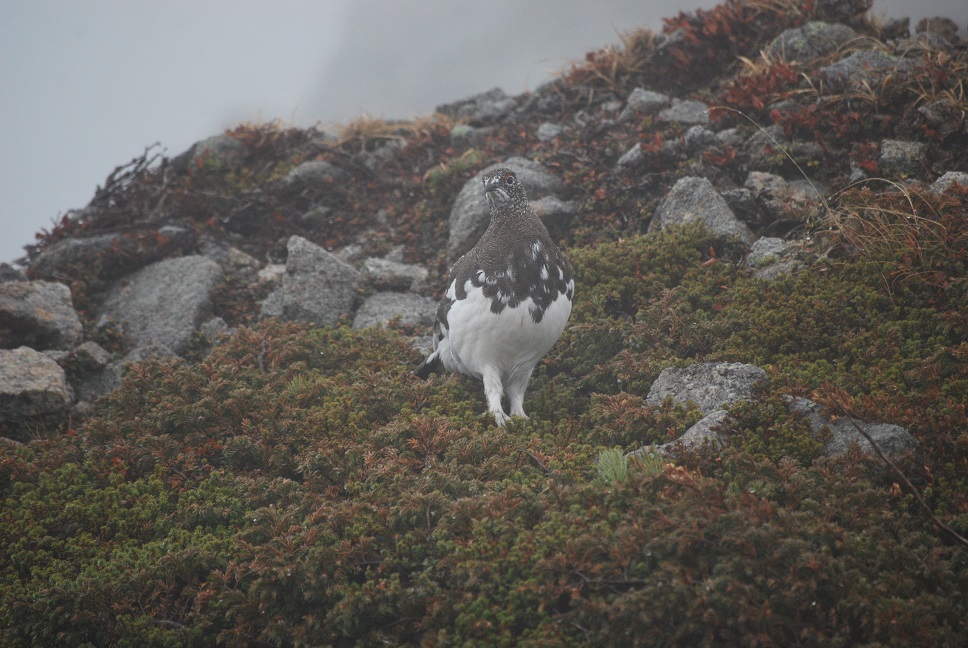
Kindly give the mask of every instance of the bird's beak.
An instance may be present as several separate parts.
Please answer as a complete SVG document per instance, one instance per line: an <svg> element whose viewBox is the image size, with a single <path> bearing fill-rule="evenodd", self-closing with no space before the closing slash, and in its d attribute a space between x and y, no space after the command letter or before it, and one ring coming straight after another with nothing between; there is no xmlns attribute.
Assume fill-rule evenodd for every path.
<svg viewBox="0 0 968 648"><path fill-rule="evenodd" d="M490 192L500 187L501 180L500 176L494 176L485 180L484 183L485 192Z"/></svg>

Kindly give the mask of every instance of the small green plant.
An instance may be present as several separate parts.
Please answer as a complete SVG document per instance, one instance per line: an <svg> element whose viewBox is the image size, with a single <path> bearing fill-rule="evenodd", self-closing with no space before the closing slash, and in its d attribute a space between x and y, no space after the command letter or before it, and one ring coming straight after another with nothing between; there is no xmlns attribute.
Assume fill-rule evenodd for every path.
<svg viewBox="0 0 968 648"><path fill-rule="evenodd" d="M648 476L653 476L662 473L671 463L668 459L661 455L650 446L639 451L626 455L633 463L636 470Z"/></svg>
<svg viewBox="0 0 968 648"><path fill-rule="evenodd" d="M597 459L597 467L600 478L607 484L611 485L625 481L628 475L629 461L625 454L618 448L613 448L600 453Z"/></svg>
<svg viewBox="0 0 968 648"><path fill-rule="evenodd" d="M630 468L649 477L661 473L670 462L650 447L626 455L619 447L603 451L597 456L597 467L599 476L607 485L614 485L625 481L628 477Z"/></svg>

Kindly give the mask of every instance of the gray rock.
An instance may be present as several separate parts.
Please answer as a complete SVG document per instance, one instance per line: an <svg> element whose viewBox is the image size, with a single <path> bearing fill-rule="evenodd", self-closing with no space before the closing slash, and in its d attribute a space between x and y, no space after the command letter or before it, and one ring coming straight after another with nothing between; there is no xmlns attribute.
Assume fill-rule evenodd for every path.
<svg viewBox="0 0 968 648"><path fill-rule="evenodd" d="M614 169L616 173L625 173L637 167L644 159L645 155L639 143L635 143L632 147L627 150L616 162Z"/></svg>
<svg viewBox="0 0 968 648"><path fill-rule="evenodd" d="M717 427L729 416L726 409L718 409L711 412L698 422L692 426L675 441L661 445L656 449L662 453L666 453L675 446L681 445L687 448L699 448L708 442L715 446L721 445Z"/></svg>
<svg viewBox="0 0 968 648"><path fill-rule="evenodd" d="M750 251L742 263L747 267L756 268L771 263L786 256L790 243L781 238L771 237L761 237L751 246Z"/></svg>
<svg viewBox="0 0 968 648"><path fill-rule="evenodd" d="M885 19L881 26L881 39L885 41L890 40L894 40L908 36L910 32L910 17L897 18L892 17Z"/></svg>
<svg viewBox="0 0 968 648"><path fill-rule="evenodd" d="M63 284L44 281L12 281L0 283L0 347L9 348L25 345L38 349L67 349L78 343L82 335L82 325L72 304L70 289Z"/></svg>
<svg viewBox="0 0 968 648"><path fill-rule="evenodd" d="M3 261L0 265L0 282L17 281L27 281L26 275L18 269Z"/></svg>
<svg viewBox="0 0 968 648"><path fill-rule="evenodd" d="M404 263L405 245L398 245L391 249L384 255L383 259L397 263Z"/></svg>
<svg viewBox="0 0 968 648"><path fill-rule="evenodd" d="M915 73L924 64L911 58L903 58L890 55L878 50L866 50L855 52L831 65L818 69L818 76L827 83L830 91L835 92L853 91L860 92L869 92L871 88L879 88L888 82L901 82Z"/></svg>
<svg viewBox="0 0 968 648"><path fill-rule="evenodd" d="M782 150L791 148L791 143L785 136L781 127L775 125L757 129L741 146L740 151L748 161L749 168L759 170L768 170L773 169L782 164L785 159Z"/></svg>
<svg viewBox="0 0 968 648"><path fill-rule="evenodd" d="M821 414L821 407L813 401L801 398L789 398L790 409L801 413L805 416L813 432L818 435L825 426L830 429L831 437L824 447L825 453L829 456L844 454L855 441L862 451L869 453L875 452L869 443L846 417L833 420ZM874 424L857 420L858 425L873 438L876 444L886 455L896 457L916 450L920 443L903 427L891 424Z"/></svg>
<svg viewBox="0 0 968 648"><path fill-rule="evenodd" d="M225 134L213 136L195 143L186 151L171 159L171 168L180 171L185 171L193 164L202 159L209 159L226 168L237 168L241 166L249 150L247 146L237 139Z"/></svg>
<svg viewBox="0 0 968 648"><path fill-rule="evenodd" d="M350 314L353 309L359 274L356 269L320 247L299 236L292 236L287 245L288 253L285 274L281 285L263 304L261 317L277 317L284 320L305 322L323 326L337 325L340 316Z"/></svg>
<svg viewBox="0 0 968 648"><path fill-rule="evenodd" d="M113 321L118 324L128 343L135 347L153 344L164 345L176 353L182 352L192 339L199 325L212 315L212 294L223 276L220 265L205 256L196 255L169 259L155 263L131 275L126 282L113 290L102 308L99 327Z"/></svg>
<svg viewBox="0 0 968 648"><path fill-rule="evenodd" d="M579 204L575 201L563 201L553 195L548 195L531 203L532 208L537 216L542 220L553 240L559 240L565 238L571 223L578 210Z"/></svg>
<svg viewBox="0 0 968 648"><path fill-rule="evenodd" d="M670 106L671 100L667 95L641 88L635 88L629 95L626 102L625 107L619 117L619 121L626 121L634 116L636 113L648 115L655 115L660 111Z"/></svg>
<svg viewBox="0 0 968 648"><path fill-rule="evenodd" d="M822 205L818 191L809 184L804 185L789 183L779 175L758 171L751 171L748 176L744 186L765 212L768 222L784 219L796 219L805 220L819 215Z"/></svg>
<svg viewBox="0 0 968 648"><path fill-rule="evenodd" d="M259 261L250 255L236 248L224 245L209 240L202 243L202 251L203 255L213 260L228 274L253 274L259 271L262 265Z"/></svg>
<svg viewBox="0 0 968 648"><path fill-rule="evenodd" d="M498 87L493 89L453 103L438 106L436 112L470 122L493 122L513 111L517 106L517 101L507 95Z"/></svg>
<svg viewBox="0 0 968 648"><path fill-rule="evenodd" d="M744 266L753 269L753 276L765 280L772 280L781 276L795 271L803 267L803 263L793 257L795 246L790 242L776 237L761 237L751 247L750 253L744 260Z"/></svg>
<svg viewBox="0 0 968 648"><path fill-rule="evenodd" d="M742 187L723 191L720 193L726 201L730 208L739 219L751 227L756 228L762 227L768 224L769 220L765 211L753 196L749 189Z"/></svg>
<svg viewBox="0 0 968 648"><path fill-rule="evenodd" d="M415 265L399 263L382 258L371 257L365 260L362 265L360 279L362 284L379 291L406 291L418 289L427 280L428 272L425 268Z"/></svg>
<svg viewBox="0 0 968 648"><path fill-rule="evenodd" d="M773 40L765 49L765 53L768 57L790 62L808 62L830 54L846 43L856 38L857 34L853 29L844 25L813 21L796 28L786 30Z"/></svg>
<svg viewBox="0 0 968 648"><path fill-rule="evenodd" d="M547 142L552 140L560 135L562 131L562 127L550 122L544 122L537 128L536 136L539 141Z"/></svg>
<svg viewBox="0 0 968 648"><path fill-rule="evenodd" d="M272 318L283 319L283 310L284 296L281 286L277 289L272 291L262 302L260 309L260 319Z"/></svg>
<svg viewBox="0 0 968 648"><path fill-rule="evenodd" d="M699 101L689 100L680 100L674 99L671 106L659 112L658 119L665 121L687 124L696 124L705 125L709 124L709 107L704 103Z"/></svg>
<svg viewBox="0 0 968 648"><path fill-rule="evenodd" d="M205 322L199 327L198 332L208 341L214 341L226 334L230 333L231 329L222 317L213 317Z"/></svg>
<svg viewBox="0 0 968 648"><path fill-rule="evenodd" d="M72 364L79 366L85 369L94 370L102 369L110 363L111 357L110 353L94 341L86 341L71 351L70 356Z"/></svg>
<svg viewBox="0 0 968 648"><path fill-rule="evenodd" d="M962 116L962 110L957 104L949 98L941 98L918 107L918 113L924 118L925 122L943 138L947 138L963 129L968 133L968 120L964 120Z"/></svg>
<svg viewBox="0 0 968 648"><path fill-rule="evenodd" d="M169 348L162 345L148 345L134 349L118 362L121 366L126 367L131 364L144 361L150 358L166 359L179 357Z"/></svg>
<svg viewBox="0 0 968 648"><path fill-rule="evenodd" d="M29 278L65 282L72 280L79 270L106 278L114 278L176 253L180 249L191 248L194 243L194 233L186 228L168 225L157 229L144 223L150 216L144 214L133 216L135 226L140 220L145 228L131 230L123 235L118 233L99 235L83 238L69 238L61 240L47 248L30 262L27 274ZM92 220L97 218L98 210L89 207L83 211L87 214L94 214ZM151 245L146 247L145 241L151 239Z"/></svg>
<svg viewBox="0 0 968 648"><path fill-rule="evenodd" d="M457 124L450 130L450 137L453 143L465 143L471 146L481 146L490 135L494 132L494 127L489 126L483 127L475 127L468 124Z"/></svg>
<svg viewBox="0 0 968 648"><path fill-rule="evenodd" d="M385 326L390 321L396 319L402 324L430 327L433 323L438 303L432 299L411 293L387 292L381 292L373 295L365 300L356 313L352 327L358 329L381 325Z"/></svg>
<svg viewBox="0 0 968 648"><path fill-rule="evenodd" d="M352 264L358 261L362 261L365 257L363 244L357 243L352 243L333 252L334 255L342 261Z"/></svg>
<svg viewBox="0 0 968 648"><path fill-rule="evenodd" d="M763 369L754 365L738 363L716 362L696 364L683 368L672 367L663 370L651 387L646 401L649 406L659 406L667 397L677 404L695 403L703 413L707 415L739 401L748 400L751 396L754 385L766 379L767 375Z"/></svg>
<svg viewBox="0 0 968 648"><path fill-rule="evenodd" d="M202 352L206 357L221 343L223 338L236 332L220 317L215 317L208 320L201 325L198 331L205 346Z"/></svg>
<svg viewBox="0 0 968 648"><path fill-rule="evenodd" d="M86 341L66 355L57 363L63 367L79 401L92 401L85 386L90 383L97 383L100 379L101 375L111 362L111 356L103 347L92 341Z"/></svg>
<svg viewBox="0 0 968 648"><path fill-rule="evenodd" d="M401 137L391 139L372 151L363 150L355 157L358 161L370 170L375 172L380 170L390 161L396 157L399 152L406 144L406 140Z"/></svg>
<svg viewBox="0 0 968 648"><path fill-rule="evenodd" d="M923 175L926 170L925 159L925 145L921 142L885 139L881 142L879 164L881 174L890 179L901 179Z"/></svg>
<svg viewBox="0 0 968 648"><path fill-rule="evenodd" d="M63 369L53 360L27 346L11 350L0 349L0 435L21 441L27 440L33 427L55 422L66 413L72 402L72 394Z"/></svg>
<svg viewBox="0 0 968 648"><path fill-rule="evenodd" d="M612 99L614 100L607 101L600 106L600 110L604 113L613 113L617 112L623 108L624 104L620 101L616 99Z"/></svg>
<svg viewBox="0 0 968 648"><path fill-rule="evenodd" d="M268 264L256 273L257 283L262 284L281 285L284 275L285 277L286 267L284 264Z"/></svg>
<svg viewBox="0 0 968 648"><path fill-rule="evenodd" d="M64 273L64 267L71 265L93 266L101 256L112 252L114 248L121 240L121 234L105 234L82 238L69 238L63 239L48 247L30 262L29 275L34 278L52 280L69 278Z"/></svg>
<svg viewBox="0 0 968 648"><path fill-rule="evenodd" d="M726 202L707 178L687 177L679 180L661 202L656 210L649 227L649 233L674 225L682 225L698 221L703 222L708 229L717 236L729 238L736 238L750 245L756 238L746 225L739 221Z"/></svg>
<svg viewBox="0 0 968 648"><path fill-rule="evenodd" d="M963 188L968 188L968 173L953 171L949 171L936 180L931 186L932 191L939 194L943 193L955 186L959 185Z"/></svg>
<svg viewBox="0 0 968 648"><path fill-rule="evenodd" d="M519 157L512 157L501 162L491 165L466 182L456 198L449 217L449 235L447 247L447 258L450 263L454 262L464 253L471 249L486 229L489 221L489 212L483 189L482 179L485 173L497 168L506 167L514 171L527 192L529 199L533 201L550 194L557 194L563 191L564 187L560 179L539 163Z"/></svg>
<svg viewBox="0 0 968 648"><path fill-rule="evenodd" d="M716 133L716 137L719 143L737 149L741 148L745 142L745 141L738 128L727 128Z"/></svg>
<svg viewBox="0 0 968 648"><path fill-rule="evenodd" d="M697 155L710 148L718 147L719 143L716 134L700 125L696 125L689 128L685 133L683 137L687 151L692 155Z"/></svg>
<svg viewBox="0 0 968 648"><path fill-rule="evenodd" d="M349 176L345 171L325 160L311 160L302 163L291 170L282 180L283 184L290 185L321 187L344 180Z"/></svg>

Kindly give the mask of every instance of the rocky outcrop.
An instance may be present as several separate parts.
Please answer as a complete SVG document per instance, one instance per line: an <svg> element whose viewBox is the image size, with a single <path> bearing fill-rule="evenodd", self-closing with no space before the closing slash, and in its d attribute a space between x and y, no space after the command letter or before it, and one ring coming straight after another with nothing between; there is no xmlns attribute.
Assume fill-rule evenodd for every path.
<svg viewBox="0 0 968 648"><path fill-rule="evenodd" d="M718 362L719 363L702 363L680 368L669 368L662 371L650 389L646 402L651 406L660 405L667 397L676 403L694 403L702 412L707 414L742 400L748 400L756 383L766 380L767 376L763 369L750 364Z"/></svg>
<svg viewBox="0 0 968 648"><path fill-rule="evenodd" d="M784 31L765 48L764 54L769 57L791 62L808 62L832 54L839 48L857 37L857 32L848 26L839 24L830 24L819 21L813 21L796 28Z"/></svg>
<svg viewBox="0 0 968 648"><path fill-rule="evenodd" d="M360 273L352 266L342 261L331 253L299 236L292 236L287 245L286 273L283 277L282 286L273 292L262 305L261 316L331 326L336 324L341 316L349 315L353 312Z"/></svg>
<svg viewBox="0 0 968 648"><path fill-rule="evenodd" d="M54 360L39 352L27 347L12 349L0 349L0 436L24 442L48 426L59 423L72 403L72 395L63 370Z"/></svg>
<svg viewBox="0 0 968 648"><path fill-rule="evenodd" d="M796 252L797 246L789 241L776 237L760 237L751 247L749 253L743 262L744 267L750 268L754 276L761 279L770 280L795 271L803 267L804 263L796 258Z"/></svg>
<svg viewBox="0 0 968 648"><path fill-rule="evenodd" d="M684 124L698 124L703 125L709 123L709 107L703 102L692 100L683 100L673 99L670 106L660 111L657 116L659 120Z"/></svg>
<svg viewBox="0 0 968 648"><path fill-rule="evenodd" d="M869 453L873 452L870 442L856 429L855 424L866 432L886 455L897 457L916 450L920 444L904 427L892 424L877 424L860 421L851 422L847 417L835 418L823 415L821 408L816 402L802 398L790 398L789 403L790 409L804 415L815 435L829 429L830 437L823 449L828 456L843 454L855 444L862 452Z"/></svg>
<svg viewBox="0 0 968 648"><path fill-rule="evenodd" d="M840 172L853 165L855 181L876 173L905 184L921 183L940 194L968 183L963 164L952 158L939 159L940 144L918 141L917 133L930 131L932 138L963 137L968 125L953 97L939 93L920 102L904 115L904 130L885 122L878 142L866 142L863 155L821 132L811 138L803 95L781 77L781 92L760 67L766 90L757 120L770 126L753 129L741 119L710 119L709 107L730 102L717 94L725 85L698 93L690 83L669 80L629 68L601 87L603 68L586 78L565 76L518 97L496 88L437 108L446 118L437 130L391 123L350 143L314 129L290 129L259 140L242 128L200 141L150 174L148 163L137 169L151 179L150 199L124 202L143 177L115 175L117 196L104 189L87 208L69 213L66 226L31 255L27 275L0 265L0 346L52 350L79 398L88 402L116 386L125 365L147 353L195 356L210 350L212 343L255 314L242 310L261 304L259 315L329 327L345 321L358 328L396 324L430 328L437 301L427 295L450 264L475 244L489 223L481 175L501 165L515 169L552 237L569 246L607 237L700 222L720 239L740 241L751 248L739 263L741 270L768 281L811 264L811 245L782 238L824 218L826 186L844 187ZM818 93L847 95L914 84L930 50L953 57L961 45L951 24L935 19L926 20L912 39L906 25L883 25L879 47L849 3L833 2L810 15L824 19L760 36L764 67L778 64L813 78ZM684 30L657 35L638 55L651 66L677 57L696 58ZM112 353L85 338L67 286L79 271L89 269L98 281L73 286L88 328ZM731 397L721 399L682 440L710 438ZM164 193L180 178L192 181L176 190L189 193L207 182L214 182L175 210L176 195ZM516 154L481 170L455 193L457 184L497 151ZM367 222L343 237L342 225L358 218ZM707 377L711 384L726 381L722 366ZM421 187L426 168L445 169ZM793 162L816 178L805 184ZM411 200L424 188L431 200ZM656 395L674 371L655 383ZM219 174L228 174L232 181L219 186Z"/></svg>
<svg viewBox="0 0 968 648"><path fill-rule="evenodd" d="M396 321L401 324L429 328L433 326L438 301L412 293L388 292L381 292L368 297L356 312L352 326L357 329L375 326L383 326L392 321Z"/></svg>
<svg viewBox="0 0 968 648"><path fill-rule="evenodd" d="M81 340L82 326L72 304L70 288L62 284L43 281L13 281L0 283L0 348L10 348L26 345L38 350L49 349L69 349Z"/></svg>
<svg viewBox="0 0 968 648"><path fill-rule="evenodd" d="M629 95L626 101L625 107L619 117L619 121L626 121L636 115L654 115L669 107L671 100L667 95L642 88L635 88Z"/></svg>
<svg viewBox="0 0 968 648"><path fill-rule="evenodd" d="M109 295L102 309L99 324L102 328L111 323L116 324L131 347L162 345L177 353L183 351L192 339L199 325L211 316L213 292L222 277L222 271L218 264L205 256L185 256L155 263L133 274Z"/></svg>
<svg viewBox="0 0 968 648"><path fill-rule="evenodd" d="M493 89L453 103L438 106L436 112L454 117L475 124L481 124L493 122L507 115L517 107L518 103L516 99L509 96L500 88Z"/></svg>
<svg viewBox="0 0 968 648"><path fill-rule="evenodd" d="M695 364L684 368L670 368L663 371L652 385L646 401L650 407L659 406L667 399L676 404L696 406L706 416L683 433L676 441L655 448L647 447L628 454L632 455L658 452L667 453L679 447L698 448L706 444L716 446L722 443L718 427L727 419L729 406L752 398L754 388L768 377L762 368L747 364L719 362ZM851 422L848 417L832 418L823 414L819 405L809 399L788 397L789 410L805 417L814 435L830 434L823 451L829 456L843 454L856 444L862 452L873 452L873 448L855 426L862 428L885 454L896 457L915 451L919 445L906 428L891 424L876 424L860 421Z"/></svg>
<svg viewBox="0 0 968 648"><path fill-rule="evenodd" d="M657 450L664 453L680 446L699 448L707 442L717 445L719 441L717 426L726 419L728 406L751 398L755 386L767 379L766 371L750 364L720 362L716 363L702 363L682 368L669 368L662 371L650 389L646 402L651 407L659 406L667 399L677 404L695 404L705 417L692 426L676 441L662 445ZM629 454L652 452L652 448L647 447Z"/></svg>
<svg viewBox="0 0 968 648"><path fill-rule="evenodd" d="M925 146L922 142L887 139L881 142L879 161L879 167L881 172L887 179L900 180L912 177L920 177L924 174L926 157L925 152Z"/></svg>
<svg viewBox="0 0 968 648"><path fill-rule="evenodd" d="M218 134L195 143L186 151L172 159L171 166L177 170L185 170L192 164L197 164L205 160L210 160L217 164L226 168L238 168L250 150L243 142L226 134Z"/></svg>
<svg viewBox="0 0 968 648"><path fill-rule="evenodd" d="M291 185L312 186L324 186L329 183L345 180L348 176L346 171L324 160L311 160L294 167L283 179L283 183Z"/></svg>
<svg viewBox="0 0 968 648"><path fill-rule="evenodd" d="M837 92L850 91L863 92L875 88L883 87L885 83L898 83L904 78L916 74L921 64L917 59L891 55L879 50L863 50L854 52L848 56L820 69L819 74L829 86L831 90Z"/></svg>
<svg viewBox="0 0 968 648"><path fill-rule="evenodd" d="M656 210L649 228L650 232L676 225L683 225L700 221L713 233L724 238L734 238L750 245L755 240L755 236L746 225L739 221L725 200L707 178L688 177L679 179L661 202Z"/></svg>
<svg viewBox="0 0 968 648"><path fill-rule="evenodd" d="M397 291L418 290L426 281L429 273L424 267L396 262L383 258L372 257L364 260L361 270L360 283L375 290L384 291Z"/></svg>

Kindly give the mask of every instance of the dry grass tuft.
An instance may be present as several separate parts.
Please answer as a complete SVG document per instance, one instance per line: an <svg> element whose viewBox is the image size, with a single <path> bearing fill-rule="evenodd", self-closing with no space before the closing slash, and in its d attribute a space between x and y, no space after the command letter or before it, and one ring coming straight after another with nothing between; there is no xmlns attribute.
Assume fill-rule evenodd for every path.
<svg viewBox="0 0 968 648"><path fill-rule="evenodd" d="M338 144L340 149L355 151L371 150L381 144L391 141L403 142L418 137L428 135L441 129L449 130L457 123L453 118L440 114L428 115L409 120L386 120L366 115L336 127Z"/></svg>
<svg viewBox="0 0 968 648"><path fill-rule="evenodd" d="M888 274L892 282L916 279L930 285L947 288L968 283L964 269L950 261L964 258L968 233L963 226L967 190L952 192L942 196L883 179L873 179L850 187L829 200L837 205L830 210L823 225L832 245L871 262L892 264ZM875 186L884 183L889 185L889 191L876 190Z"/></svg>

